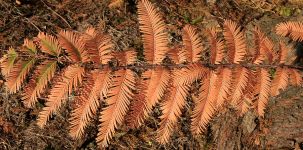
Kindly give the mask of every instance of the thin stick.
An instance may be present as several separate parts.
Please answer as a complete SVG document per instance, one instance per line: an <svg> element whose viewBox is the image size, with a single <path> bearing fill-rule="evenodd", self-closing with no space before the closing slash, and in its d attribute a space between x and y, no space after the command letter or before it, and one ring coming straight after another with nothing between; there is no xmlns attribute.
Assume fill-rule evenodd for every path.
<svg viewBox="0 0 303 150"><path fill-rule="evenodd" d="M65 22L68 26L69 28L73 28L71 26L66 19L62 17L62 16L52 9L42 0L40 0L47 8L48 9L54 13L56 15L64 21L62 22Z"/></svg>
<svg viewBox="0 0 303 150"><path fill-rule="evenodd" d="M41 32L41 31L38 26L35 25L31 20L26 17L22 17L27 21L24 21L32 25L40 32ZM24 16L17 7L14 6L14 7L17 11L15 12L21 16Z"/></svg>
<svg viewBox="0 0 303 150"><path fill-rule="evenodd" d="M254 64L250 63L242 64L235 64L231 63L221 64L199 63L194 63L174 64L169 63L157 64L149 64L145 62L140 62L138 61L133 64L127 65L123 65L113 66L106 64L100 64L98 68L92 68L94 69L98 69L103 68L107 66L113 68L113 70L122 69L152 69L158 67L163 67L171 69L178 68L183 68L188 67L192 65L197 65L209 68L215 69L219 67L226 67L233 68L237 67L256 68L271 68L284 67L298 69L303 69L303 66L294 65L278 64ZM59 62L69 64L72 62L67 58L69 57L64 57L62 56L57 58L55 57L51 58L42 56L37 56L36 58L40 60L48 59L55 60L62 60ZM27 55L21 55L19 54L20 57L23 57L28 58L33 56ZM84 65L85 66L90 65L88 64L79 62L80 65Z"/></svg>

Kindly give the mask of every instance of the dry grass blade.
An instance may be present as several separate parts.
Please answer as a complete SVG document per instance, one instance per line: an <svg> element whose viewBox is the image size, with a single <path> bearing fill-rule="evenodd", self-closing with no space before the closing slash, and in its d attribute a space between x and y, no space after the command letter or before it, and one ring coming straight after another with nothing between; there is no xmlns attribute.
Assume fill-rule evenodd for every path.
<svg viewBox="0 0 303 150"><path fill-rule="evenodd" d="M276 33L283 36L289 36L294 40L303 41L303 22L296 22L291 21L287 22L281 23L276 26Z"/></svg>
<svg viewBox="0 0 303 150"><path fill-rule="evenodd" d="M111 84L112 78L111 69L107 68L101 71L94 71L87 77L87 81L85 81L82 89L80 90L82 91L80 95L77 99L75 103L75 108L72 112L70 120L71 125L70 128L70 134L72 138L79 139L84 134L84 130L94 116L97 115L97 112L101 102L103 101L103 97L107 97L108 91ZM99 100L100 98L101 96L101 100Z"/></svg>
<svg viewBox="0 0 303 150"><path fill-rule="evenodd" d="M206 30L207 35L208 34L207 38L208 36L208 40L210 47L210 63L213 64L220 64L222 62L224 54L224 45L223 41L218 39L217 34L215 28L211 28L211 29Z"/></svg>
<svg viewBox="0 0 303 150"><path fill-rule="evenodd" d="M89 61L89 57L84 47L85 45L85 41L81 40L80 35L71 31L60 31L58 35L58 39L60 44L66 51L71 59L75 62L80 62L78 61L85 62Z"/></svg>
<svg viewBox="0 0 303 150"><path fill-rule="evenodd" d="M191 129L192 134L196 135L201 133L201 132L205 131L206 127L211 119L215 113L216 109L214 105L215 97L214 95L217 89L213 88L216 82L217 78L217 74L213 71L209 71L209 72L206 77L202 80L202 85L200 89L200 92L198 100L195 105L191 118L192 118Z"/></svg>
<svg viewBox="0 0 303 150"><path fill-rule="evenodd" d="M36 59L34 58L27 61L21 61L21 60L14 65L9 74L7 78L7 84L6 84L8 89L11 94L16 93L21 87L31 69L33 68L36 61Z"/></svg>
<svg viewBox="0 0 303 150"><path fill-rule="evenodd" d="M186 85L181 85L177 83L179 79L180 75L177 71L181 72L183 70L176 70L175 72L174 70L173 80L172 78L173 85L170 86L169 91L170 91L165 98L166 100L161 104L162 116L160 117L161 121L160 123L160 127L157 132L158 136L157 140L162 144L163 144L167 143L172 132L174 126L177 122L181 115L181 112L184 107L186 103L186 97L187 99L190 84Z"/></svg>
<svg viewBox="0 0 303 150"><path fill-rule="evenodd" d="M22 98L23 100L24 105L29 108L33 107L35 103L36 103L38 99L44 91L48 83L54 77L57 66L57 61L49 61L47 60L40 65L39 65L35 71L34 76L34 78L30 80L30 81L25 88L24 93Z"/></svg>
<svg viewBox="0 0 303 150"><path fill-rule="evenodd" d="M227 53L228 61L231 63L235 63L237 64L243 61L244 57L246 54L246 43L245 38L243 33L237 25L236 23L230 20L226 20L224 23L224 30L223 34L226 41L227 47Z"/></svg>
<svg viewBox="0 0 303 150"><path fill-rule="evenodd" d="M277 96L280 92L280 90L284 90L287 87L288 83L289 76L288 69L283 67L278 67L276 70L274 78L272 82L271 92L271 96Z"/></svg>
<svg viewBox="0 0 303 150"><path fill-rule="evenodd" d="M159 13L153 5L152 3L147 0L140 0L138 3L138 17L140 26L140 30L142 34L144 48L144 52L145 58L146 59L148 63L155 64L160 64L165 57L169 49L168 46L168 36L166 30L166 26L162 18Z"/></svg>
<svg viewBox="0 0 303 150"><path fill-rule="evenodd" d="M198 33L197 32L196 28L195 28L190 25L186 25L183 29L183 31L182 35L184 48L182 49L181 50L179 55L184 55L180 57L186 57L187 62L196 62L200 60L200 54L203 49L201 38L200 38Z"/></svg>
<svg viewBox="0 0 303 150"><path fill-rule="evenodd" d="M135 78L133 72L130 70L119 70L115 72L113 79L113 83L110 89L109 90L108 97L105 102L109 105L103 109L105 110L102 111L99 119L101 123L99 127L98 134L96 139L99 146L102 147L107 147L109 142L112 137L114 133L116 128L122 123L127 112L130 101L133 96L132 90L136 89L135 88Z"/></svg>
<svg viewBox="0 0 303 150"><path fill-rule="evenodd" d="M71 65L73 66L68 66L58 80L59 80L52 88L49 95L44 107L42 111L39 113L37 121L37 125L42 128L46 125L46 123L53 113L57 111L62 104L66 101L68 94L69 96L72 92L73 88L76 89L82 81L82 78L85 72L83 68L77 65Z"/></svg>
<svg viewBox="0 0 303 150"><path fill-rule="evenodd" d="M40 41L40 44L42 52L46 53L53 56L59 56L61 52L61 48L59 44L59 42L54 36L48 35L49 34L43 32L39 32L38 36L37 36Z"/></svg>

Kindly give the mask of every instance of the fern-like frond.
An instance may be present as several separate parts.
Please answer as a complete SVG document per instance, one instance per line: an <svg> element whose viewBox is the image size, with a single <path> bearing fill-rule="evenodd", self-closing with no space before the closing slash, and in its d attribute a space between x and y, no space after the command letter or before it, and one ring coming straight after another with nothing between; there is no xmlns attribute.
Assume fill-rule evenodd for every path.
<svg viewBox="0 0 303 150"><path fill-rule="evenodd" d="M255 27L253 31L254 37L254 52L253 57L254 55L252 62L255 64L261 64L266 58L265 54L260 52L264 52L260 50L261 48L261 46L264 40L265 35L264 34L258 27Z"/></svg>
<svg viewBox="0 0 303 150"><path fill-rule="evenodd" d="M246 86L243 91L243 93L239 101L237 102L235 102L236 109L238 110L240 116L242 116L251 108L253 108L253 101L255 94L255 88L257 80L255 77L257 73L252 70L248 70L247 68L247 75L248 80Z"/></svg>
<svg viewBox="0 0 303 150"><path fill-rule="evenodd" d="M40 41L40 44L42 52L46 53L53 56L59 56L61 52L61 48L59 44L59 42L56 37L49 35L48 34L43 32L39 32L38 36L37 36Z"/></svg>
<svg viewBox="0 0 303 150"><path fill-rule="evenodd" d="M85 72L84 68L79 66L80 65L74 65L68 66L58 80L59 80L52 88L49 95L44 107L42 111L39 113L37 121L37 125L42 128L46 125L46 123L53 113L57 111L60 107L67 99L68 96L72 94L72 90L78 88L79 84L83 83L82 82L83 76Z"/></svg>
<svg viewBox="0 0 303 150"><path fill-rule="evenodd" d="M178 84L187 85L191 84L196 81L197 81L205 76L205 74L210 70L207 68L202 66L202 65L198 63L196 64L192 64L185 68L182 68L182 71L180 72L179 73L180 78L179 79Z"/></svg>
<svg viewBox="0 0 303 150"><path fill-rule="evenodd" d="M10 47L7 53L8 54L6 54L1 58L0 63L1 68L1 72L5 77L9 77L8 76L11 71L11 69L12 69L15 62L18 56L17 52L13 49L15 48Z"/></svg>
<svg viewBox="0 0 303 150"><path fill-rule="evenodd" d="M214 88L216 83L217 77L217 73L214 71L209 71L202 81L202 85L200 88L200 92L198 100L195 104L195 105L191 118L192 118L191 129L192 134L196 135L201 133L202 132L206 130L207 125L215 113L216 109L214 105L215 97L214 99L215 95L217 89Z"/></svg>
<svg viewBox="0 0 303 150"><path fill-rule="evenodd" d="M180 64L181 63L186 62L187 57L184 55L180 55L179 53L181 52L181 48L178 44L178 46L175 46L168 51L168 55L171 60L176 64Z"/></svg>
<svg viewBox="0 0 303 150"><path fill-rule="evenodd" d="M91 74L87 76L87 81L85 81L82 89L80 90L82 91L79 97L77 97L75 106L76 107L72 112L70 121L71 125L70 128L70 132L69 132L71 136L72 137L76 139L80 138L84 133L84 129L95 115L97 115L97 112L100 105L101 101L103 101L103 97L107 97L108 91L111 84L112 78L111 69L107 68L101 71L92 71L92 73ZM100 96L102 98L99 100Z"/></svg>
<svg viewBox="0 0 303 150"><path fill-rule="evenodd" d="M182 57L186 57L187 58L186 61L189 62L196 62L200 60L200 54L203 49L201 38L200 39L198 32L197 34L197 29L190 25L186 25L183 29L182 35L184 48L182 48L179 55L185 55Z"/></svg>
<svg viewBox="0 0 303 150"><path fill-rule="evenodd" d="M118 59L120 64L123 65L130 65L135 63L136 59L136 52L132 49L128 49L130 50L119 52L117 52L114 54L116 59Z"/></svg>
<svg viewBox="0 0 303 150"><path fill-rule="evenodd" d="M246 54L246 43L245 39L244 34L237 25L236 23L230 20L226 20L224 23L224 30L223 34L226 41L227 47L227 53L228 61L231 63L235 63L237 64L243 61L244 57Z"/></svg>
<svg viewBox="0 0 303 150"><path fill-rule="evenodd" d="M303 22L298 22L288 21L290 22L285 22L281 23L276 26L276 33L283 36L288 36L294 40L303 41Z"/></svg>
<svg viewBox="0 0 303 150"><path fill-rule="evenodd" d="M282 64L286 63L288 54L288 48L281 40L279 43L279 48L280 52L278 56L277 61L280 63L278 64Z"/></svg>
<svg viewBox="0 0 303 150"><path fill-rule="evenodd" d="M134 128L138 128L143 122L144 124L145 118L150 114L146 114L152 110L146 110L147 101L146 94L147 82L148 84L147 79L144 79L140 78L136 83L136 87L137 91L134 96L134 98L131 103L130 108L129 114L126 117L126 122L128 127L134 129Z"/></svg>
<svg viewBox="0 0 303 150"><path fill-rule="evenodd" d="M152 72L147 71L143 76L150 77L146 92L147 102L147 107L151 110L154 105L162 98L169 83L170 77L170 71L161 67L158 67L151 71Z"/></svg>
<svg viewBox="0 0 303 150"><path fill-rule="evenodd" d="M21 50L31 55L35 55L37 53L37 49L36 46L32 40L26 39L24 41L23 48Z"/></svg>
<svg viewBox="0 0 303 150"><path fill-rule="evenodd" d="M277 96L280 92L280 90L284 90L287 87L288 83L289 76L288 69L283 67L279 67L277 68L276 69L276 70L274 78L272 82L271 91L271 95L273 96Z"/></svg>
<svg viewBox="0 0 303 150"><path fill-rule="evenodd" d="M254 31L255 44L255 48L254 61L253 59L254 64L261 64L267 57L267 59L270 64L273 60L274 56L273 50L274 46L272 41L267 37L264 34L258 27L255 27L253 33Z"/></svg>
<svg viewBox="0 0 303 150"><path fill-rule="evenodd" d="M38 66L35 72L33 78L29 82L25 88L24 93L22 98L23 100L24 105L29 108L30 108L37 102L37 98L41 96L41 94L44 90L48 83L53 77L55 73L57 65L57 61L49 61L47 60Z"/></svg>
<svg viewBox="0 0 303 150"><path fill-rule="evenodd" d="M262 44L261 45L260 49L261 53L262 54L266 56L268 60L269 64L270 63L272 62L274 57L275 57L274 54L273 50L274 46L273 42L267 37L266 36Z"/></svg>
<svg viewBox="0 0 303 150"><path fill-rule="evenodd" d="M179 81L180 75L177 71L181 72L183 70L177 70L172 73L174 73L172 81L172 84L169 89L169 93L165 97L166 99L161 105L162 114L160 118L161 119L160 126L157 132L158 136L157 140L162 144L164 144L168 142L174 126L177 122L181 115L181 112L184 107L186 103L186 98L188 95L190 84L186 85L182 85L178 83Z"/></svg>
<svg viewBox="0 0 303 150"><path fill-rule="evenodd" d="M302 86L303 80L302 81L302 76L300 71L296 69L289 69L290 83L291 85L296 86Z"/></svg>
<svg viewBox="0 0 303 150"><path fill-rule="evenodd" d="M130 103L130 101L133 96L133 92L131 91L135 89L135 79L134 75L132 71L127 69L128 70L119 70L114 73L113 82L109 90L108 97L106 100L107 105L101 113L99 120L101 123L99 127L98 134L96 139L99 146L103 147L107 146L114 133L116 128L120 125L121 125L128 110L128 107Z"/></svg>
<svg viewBox="0 0 303 150"><path fill-rule="evenodd" d="M255 43L254 51L247 55L247 49L245 35L241 28L234 21L226 20L223 25L223 34L214 28L206 29L208 45L206 54L197 29L189 24L182 29L183 43L169 46L168 31L165 23L157 9L149 0L138 0L138 6L139 26L142 37L145 59L147 63L138 62L135 50L114 51L114 45L110 36L102 32L98 32L93 28L89 28L83 33L68 31L61 31L56 37L40 32L34 40L25 39L18 55L13 48L9 49L7 54L0 59L1 70L6 80L6 84L10 93L16 93L24 83L25 88L22 94L25 106L32 107L38 99L49 93L45 101L45 106L38 116L37 125L42 128L53 114L57 112L61 105L67 101L69 97L74 97L70 122L70 134L74 139L78 139L85 135L85 129L95 117L99 111L99 107L105 106L100 110L98 132L96 140L98 145L103 148L107 147L118 127L124 123L131 128L138 128L151 113L160 100L165 100L159 105L162 113L156 139L162 144L167 143L182 112L187 103L186 99L192 87L196 93L197 84L201 83L199 98L193 98L194 108L191 114L191 130L193 135L199 134L207 129L207 125L215 114L228 99L241 116L253 107L261 118L263 115L270 95L277 96L290 82L290 85L302 86L302 79L300 67L292 64L301 58L295 56L295 49L280 41L278 53L274 51L274 43L257 27L253 30ZM295 40L303 41L302 35L303 25L298 22L287 22L277 26L277 33L285 36L289 36ZM36 63L38 65L32 75L29 74ZM125 0L111 0L116 4ZM276 69L275 75L271 75L272 68ZM207 56L200 59L201 52ZM60 74L55 71L63 69ZM54 84L48 85L51 80ZM228 57L224 58L226 52ZM26 79L30 79L27 84Z"/></svg>
<svg viewBox="0 0 303 150"><path fill-rule="evenodd" d="M103 37L103 35L99 33L93 28L88 28L82 35L81 33L81 37L80 37L82 41L85 41L85 47L89 56L91 61L95 63L95 65L99 64L100 60L98 49L98 46L101 41L101 40Z"/></svg>
<svg viewBox="0 0 303 150"><path fill-rule="evenodd" d="M265 68L261 68L257 70L256 76L258 77L256 86L255 87L255 93L258 94L256 104L256 108L257 112L260 117L263 117L265 112L264 111L268 102L270 94L271 86L270 74L269 74L268 70L264 69Z"/></svg>
<svg viewBox="0 0 303 150"><path fill-rule="evenodd" d="M110 37L106 35L102 36L100 36L100 37L95 40L97 40L101 43L98 44L98 48L100 60L101 65L102 64L107 64L113 57L112 53L114 46L114 44L112 42Z"/></svg>
<svg viewBox="0 0 303 150"><path fill-rule="evenodd" d="M111 43L111 41L110 37L104 34L98 32L93 28L88 28L85 32L85 33L81 35L81 40L84 41L85 41L85 47L89 56L91 61L93 61L96 65L100 63L103 64L107 64L113 57L111 53L113 48L113 43Z"/></svg>
<svg viewBox="0 0 303 150"><path fill-rule="evenodd" d="M236 106L237 106L244 94L244 90L248 87L247 86L249 79L249 70L247 68L243 67L238 67L234 69L232 85L232 89L230 99L231 105Z"/></svg>
<svg viewBox="0 0 303 150"><path fill-rule="evenodd" d="M210 47L210 63L213 64L218 64L222 63L223 58L224 54L224 45L223 41L218 39L216 30L215 28L211 28L205 31L208 35L208 40Z"/></svg>
<svg viewBox="0 0 303 150"><path fill-rule="evenodd" d="M143 90L143 94L145 94L145 102L139 101L141 103L145 103L144 108L144 109L140 111L140 114L136 115L136 118L130 119L129 120L129 125L134 124L130 127L139 127L141 123L145 120L147 116L151 113L152 109L164 95L168 86L170 79L170 71L164 68L160 67L156 67L155 69L151 70L149 70L143 73L141 78L146 79L143 86L146 86L141 88ZM134 111L137 110L133 108L130 110ZM143 104L139 104L137 105L141 105Z"/></svg>
<svg viewBox="0 0 303 150"><path fill-rule="evenodd" d="M168 35L166 31L166 26L160 14L151 2L147 0L140 0L138 3L138 17L140 26L140 30L142 34L144 48L144 52L145 58L146 59L148 63L155 64L160 64L165 57L169 49L168 46Z"/></svg>
<svg viewBox="0 0 303 150"><path fill-rule="evenodd" d="M98 37L98 35L102 36L103 35L99 33L94 29L96 28L90 27L88 28L87 28L83 34L82 33L81 38L84 38L85 41L90 40L94 38ZM99 41L94 41L97 42Z"/></svg>
<svg viewBox="0 0 303 150"><path fill-rule="evenodd" d="M64 31L60 31L58 35L58 39L60 44L66 51L71 59L75 62L80 62L78 61L85 62L89 61L89 57L85 48L85 41L81 40L80 35L71 31L66 31L62 30Z"/></svg>
<svg viewBox="0 0 303 150"><path fill-rule="evenodd" d="M16 93L21 87L31 69L33 68L36 61L36 59L34 58L27 61L23 61L21 60L16 63L11 70L11 71L8 76L6 84L8 89L11 94Z"/></svg>
<svg viewBox="0 0 303 150"><path fill-rule="evenodd" d="M246 96L247 95L243 96L242 100L239 102L237 107L238 113L241 117L242 116L249 111L250 107L251 109L253 105L252 98L248 97ZM252 86L251 88L253 88Z"/></svg>
<svg viewBox="0 0 303 150"><path fill-rule="evenodd" d="M215 98L216 99L213 104L218 108L221 108L224 103L225 99L226 101L230 93L231 84L232 80L232 73L231 69L224 67L222 68L218 68L217 73L217 79L214 87L213 87L216 91L215 90L215 95L213 95Z"/></svg>

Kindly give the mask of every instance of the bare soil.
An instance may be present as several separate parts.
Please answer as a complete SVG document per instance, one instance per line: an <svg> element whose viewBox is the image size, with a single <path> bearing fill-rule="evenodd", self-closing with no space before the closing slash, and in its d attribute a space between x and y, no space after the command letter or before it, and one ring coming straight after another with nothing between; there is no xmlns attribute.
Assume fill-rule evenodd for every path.
<svg viewBox="0 0 303 150"><path fill-rule="evenodd" d="M189 131L190 113L192 109L190 102L184 113L174 133L170 143L164 146L158 144L153 137L159 121L157 117L160 113L157 108L154 112L154 116L150 117L144 126L137 130L128 130L123 126L116 132L109 149L127 149L131 148L142 149L298 149L303 149L303 89L291 87L279 96L271 99L264 118L258 118L253 111L242 117L238 117L233 110L228 108L221 110L211 123L206 133L198 137L193 137ZM54 33L61 29L70 29L82 31L89 27L94 27L100 30L104 30L112 36L117 50L122 50L132 47L142 54L142 44L138 27L136 4L136 0L125 0L123 7L115 9L108 9L108 0L0 0L0 56L7 51L9 46L16 47L22 45L24 38L30 38L36 36L39 31ZM152 0L163 14L169 29L171 43L177 43L181 42L180 29L187 23L193 24L201 29L212 26L220 26L225 19L231 19L239 23L247 33L248 40L251 36L250 31L254 25L260 26L263 31L276 41L280 38L273 34L275 24L283 21L303 19L302 0L274 0L270 1L254 0ZM38 103L34 109L26 109L20 100L21 94L9 95L2 84L4 80L1 76L0 89L0 149L97 149L95 139L97 132L97 119L88 129L84 138L77 141L71 139L68 134L68 122L70 106L66 106L50 121L45 129L39 129L35 124L35 120L44 103Z"/></svg>

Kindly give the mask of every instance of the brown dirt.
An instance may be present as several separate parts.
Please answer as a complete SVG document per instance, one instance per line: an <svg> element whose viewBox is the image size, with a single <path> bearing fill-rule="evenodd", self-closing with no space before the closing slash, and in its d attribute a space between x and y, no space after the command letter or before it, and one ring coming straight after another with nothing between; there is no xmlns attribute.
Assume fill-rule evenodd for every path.
<svg viewBox="0 0 303 150"><path fill-rule="evenodd" d="M282 95L271 99L267 112L264 119L259 119L251 111L243 117L236 117L235 112L228 109L222 110L209 126L209 130L203 135L194 138L189 132L189 117L192 107L188 106L176 129L171 141L168 145L162 146L155 141L154 136L158 121L157 117L150 117L144 126L137 130L127 131L124 126L114 137L109 149L125 149L129 148L148 149L249 149L257 148L262 149L302 149L303 126L303 104L302 97L303 89L291 88ZM0 47L1 55L11 46L16 47L22 45L24 37L30 38L36 35L40 30L49 33L55 33L61 29L71 29L81 31L90 26L94 27L100 30L103 29L111 35L118 50L134 47L138 52L142 52L142 45L136 17L135 0L127 0L123 8L111 9L107 8L108 0L87 0L81 1L63 0L5 0L0 2ZM169 0L153 0L159 8L168 24L171 43L177 43L181 41L180 30L184 24L191 23L202 29L206 27L220 25L224 19L231 19L238 22L248 31L252 29L252 25L258 25L273 38L278 39L272 33L274 24L282 21L302 19L302 2L295 0L274 0L270 2L259 0L181 0L177 1ZM74 142L68 135L68 120L70 107L67 106L50 121L45 129L39 129L35 124L35 120L42 107L42 103L37 104L37 108L29 109L23 107L20 97L20 93L13 95L7 95L1 79L0 112L0 149L97 149L94 138L97 133L97 120L87 129L87 133L83 139ZM160 112L156 109L153 116L159 116Z"/></svg>
<svg viewBox="0 0 303 150"><path fill-rule="evenodd" d="M216 117L213 121L211 125L211 129L213 136L212 143L217 143L213 145L215 149L287 149L294 149L299 150L303 148L303 125L302 121L303 107L303 100L302 102L303 94L303 90L299 88L294 88L292 87L277 97L275 98L271 98L264 118L258 118L253 112L249 112L242 117L235 117L236 113L232 110L228 110Z"/></svg>

